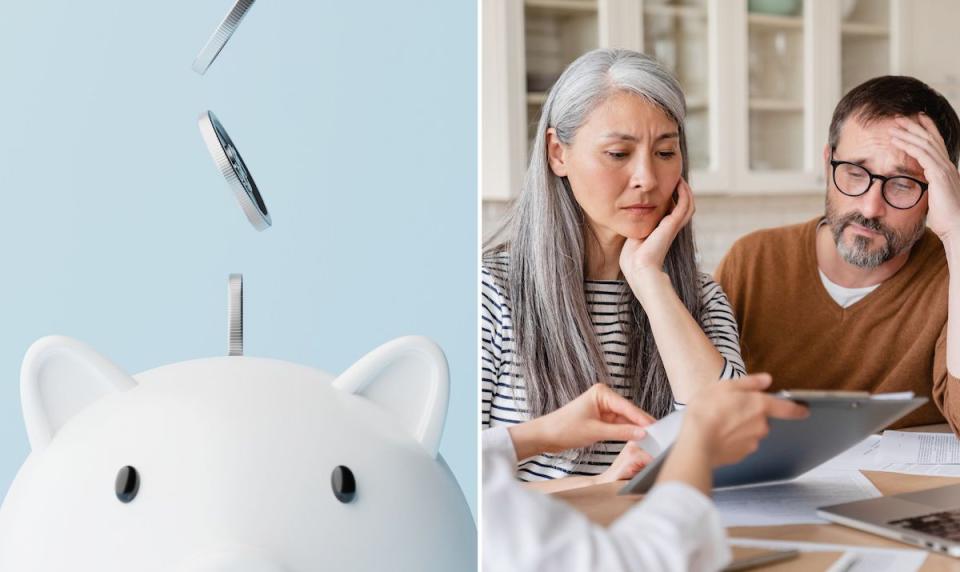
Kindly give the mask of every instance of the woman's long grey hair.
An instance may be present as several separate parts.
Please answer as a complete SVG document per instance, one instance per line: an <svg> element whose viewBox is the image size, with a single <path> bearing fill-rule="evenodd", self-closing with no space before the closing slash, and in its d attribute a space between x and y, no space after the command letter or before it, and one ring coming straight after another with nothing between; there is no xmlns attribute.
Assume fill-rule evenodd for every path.
<svg viewBox="0 0 960 572"><path fill-rule="evenodd" d="M560 141L568 146L592 110L617 91L637 94L664 110L678 124L683 176L688 176L687 149L684 126L685 102L681 88L669 72L651 58L637 52L618 49L598 49L583 55L567 68L549 92L541 114L521 194L500 228L484 246L485 257L506 251L509 255L508 294L512 306L515 346L524 380L527 406L532 418L555 410L583 393L596 381L612 384L601 346L593 328L584 289L585 244L589 231L584 222L584 215L565 179L556 176L548 165L546 130L553 126ZM621 309L628 309L631 318L627 327L627 380L618 380L617 385L629 384L633 402L657 418L673 410L673 395L646 315L638 300L625 284ZM699 324L701 309L700 290L691 225L687 225L675 239L665 259L665 269L685 306Z"/></svg>

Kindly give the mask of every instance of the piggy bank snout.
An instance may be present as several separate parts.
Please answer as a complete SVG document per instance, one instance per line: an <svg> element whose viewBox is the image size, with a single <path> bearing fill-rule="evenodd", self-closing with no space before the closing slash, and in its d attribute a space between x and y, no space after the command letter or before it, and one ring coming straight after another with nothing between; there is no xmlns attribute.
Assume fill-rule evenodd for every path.
<svg viewBox="0 0 960 572"><path fill-rule="evenodd" d="M221 546L197 552L183 561L176 569L177 572L291 572L270 555L248 546L232 545L230 546Z"/></svg>

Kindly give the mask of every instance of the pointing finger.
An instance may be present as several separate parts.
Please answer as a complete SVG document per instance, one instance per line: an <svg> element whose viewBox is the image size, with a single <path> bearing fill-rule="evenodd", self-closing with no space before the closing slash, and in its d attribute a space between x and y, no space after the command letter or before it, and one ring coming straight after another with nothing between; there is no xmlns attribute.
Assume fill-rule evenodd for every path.
<svg viewBox="0 0 960 572"><path fill-rule="evenodd" d="M805 406L799 404L789 400L766 395L765 397L767 416L780 419L802 419L809 416L809 409Z"/></svg>

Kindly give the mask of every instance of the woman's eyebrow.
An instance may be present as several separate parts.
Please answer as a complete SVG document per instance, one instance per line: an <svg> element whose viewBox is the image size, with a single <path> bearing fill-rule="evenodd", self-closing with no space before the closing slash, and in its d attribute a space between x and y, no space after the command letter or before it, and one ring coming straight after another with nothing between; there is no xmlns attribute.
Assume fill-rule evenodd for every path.
<svg viewBox="0 0 960 572"><path fill-rule="evenodd" d="M617 139L634 142L638 142L639 138L633 135L619 132L609 132L602 135L602 138L607 139ZM679 132L666 132L656 137L655 142L658 142L665 139L679 138Z"/></svg>

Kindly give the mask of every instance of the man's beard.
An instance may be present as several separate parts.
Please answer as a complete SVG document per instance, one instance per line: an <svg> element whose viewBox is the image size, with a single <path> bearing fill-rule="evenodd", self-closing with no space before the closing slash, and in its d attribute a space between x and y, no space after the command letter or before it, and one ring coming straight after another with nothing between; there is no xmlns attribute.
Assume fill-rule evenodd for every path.
<svg viewBox="0 0 960 572"><path fill-rule="evenodd" d="M838 213L831 200L831 195L829 189L826 196L826 222L829 226L839 254L848 263L861 268L875 268L911 248L923 235L925 228L925 217L919 221L917 225L907 233L900 233L883 224L879 219L868 219L856 210L843 214ZM885 239L883 245L870 249L871 239L861 235L854 236L850 244L844 242L842 233L853 222L863 227L880 233Z"/></svg>

